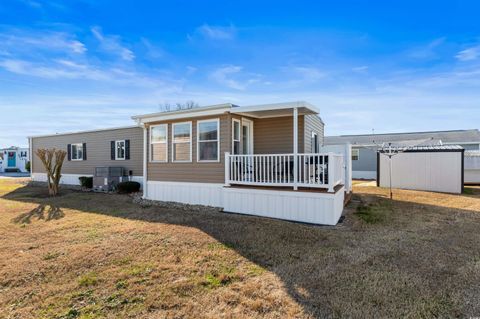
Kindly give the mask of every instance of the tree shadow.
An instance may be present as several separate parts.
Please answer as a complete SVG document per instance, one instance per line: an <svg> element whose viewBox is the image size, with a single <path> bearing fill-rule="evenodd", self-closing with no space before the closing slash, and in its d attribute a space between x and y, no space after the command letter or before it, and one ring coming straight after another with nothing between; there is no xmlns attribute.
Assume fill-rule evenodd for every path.
<svg viewBox="0 0 480 319"><path fill-rule="evenodd" d="M48 221L62 219L65 215L61 209L61 208L53 204L41 204L35 208L28 212L22 214L16 217L12 221L13 223L24 224L30 224L32 221L32 219Z"/></svg>
<svg viewBox="0 0 480 319"><path fill-rule="evenodd" d="M480 304L471 301L465 310L445 297L445 291L451 290L460 294L480 279L480 274L470 274L468 278L458 275L452 281L452 276L465 269L465 263L480 255L480 214L474 217L471 211L457 210L453 215L451 208L385 199L381 195L369 194L362 196L363 205L379 205L380 209L387 209L385 218L374 224L368 224L352 214L356 210L349 207L345 223L336 227L308 225L265 218L219 212L214 209L181 209L164 206L142 206L132 203L132 198L124 195L112 195L69 191L63 196L49 200L57 207L133 220L191 227L202 231L252 262L274 273L282 282L284 288L292 299L301 305L306 314L315 317L399 317L421 315L428 317L448 317L454 315L479 313ZM20 201L41 203L39 207L25 216L16 218L20 222L38 217L36 211L44 211L45 200L35 197L35 193L41 193L43 189L27 186L6 194L3 198ZM457 219L463 214L469 216L460 224ZM424 302L429 307L425 313L417 312L425 307Z"/></svg>

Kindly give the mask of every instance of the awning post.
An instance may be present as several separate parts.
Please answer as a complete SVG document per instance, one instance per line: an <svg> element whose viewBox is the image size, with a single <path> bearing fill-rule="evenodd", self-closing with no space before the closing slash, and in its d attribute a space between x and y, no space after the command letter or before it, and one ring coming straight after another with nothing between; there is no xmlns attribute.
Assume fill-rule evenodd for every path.
<svg viewBox="0 0 480 319"><path fill-rule="evenodd" d="M294 164L294 177L293 175L294 181L294 190L298 190L298 109L296 106L293 110L293 144Z"/></svg>

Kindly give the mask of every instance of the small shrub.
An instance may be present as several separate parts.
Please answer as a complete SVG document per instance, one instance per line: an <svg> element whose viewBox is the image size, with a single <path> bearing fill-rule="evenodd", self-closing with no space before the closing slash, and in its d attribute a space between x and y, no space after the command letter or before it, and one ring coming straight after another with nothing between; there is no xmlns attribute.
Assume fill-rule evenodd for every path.
<svg viewBox="0 0 480 319"><path fill-rule="evenodd" d="M31 165L30 161L27 161L26 166L25 164L25 168L29 173L31 170Z"/></svg>
<svg viewBox="0 0 480 319"><path fill-rule="evenodd" d="M79 178L80 184L82 187L90 189L93 188L93 177L82 176L80 177Z"/></svg>
<svg viewBox="0 0 480 319"><path fill-rule="evenodd" d="M117 188L118 193L128 193L139 192L141 186L140 183L132 181L128 181L124 182L118 183Z"/></svg>

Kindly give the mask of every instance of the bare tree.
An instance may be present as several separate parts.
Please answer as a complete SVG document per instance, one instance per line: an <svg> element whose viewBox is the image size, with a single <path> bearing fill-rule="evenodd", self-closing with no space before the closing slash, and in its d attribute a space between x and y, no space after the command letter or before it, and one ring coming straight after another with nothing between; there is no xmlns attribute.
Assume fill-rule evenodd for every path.
<svg viewBox="0 0 480 319"><path fill-rule="evenodd" d="M34 152L43 164L46 170L47 174L47 181L48 185L49 195L54 196L58 194L59 187L59 183L61 178L61 172L64 160L66 156L66 151L54 149L38 149Z"/></svg>
<svg viewBox="0 0 480 319"><path fill-rule="evenodd" d="M191 109L199 107L198 103L192 100L188 100L190 101L182 102L178 102L173 105L168 102L159 105L159 106L161 110L166 112L174 110L184 110Z"/></svg>

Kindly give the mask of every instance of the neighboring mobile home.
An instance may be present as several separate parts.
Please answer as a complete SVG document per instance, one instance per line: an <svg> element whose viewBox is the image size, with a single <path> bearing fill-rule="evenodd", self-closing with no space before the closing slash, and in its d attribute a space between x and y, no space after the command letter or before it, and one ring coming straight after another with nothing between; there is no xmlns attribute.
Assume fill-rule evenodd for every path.
<svg viewBox="0 0 480 319"><path fill-rule="evenodd" d="M78 148L85 147L86 153L85 159L66 162L63 174L72 176L72 180L93 171L96 166L119 166L118 162L108 159L111 141L130 139L130 148L135 144L137 156L130 158L135 176L143 176L144 197L148 199L221 207L228 212L249 214L319 224L336 224L342 213L345 189L345 174L344 155L336 153L321 153L324 133L324 125L315 106L305 102L275 104L238 107L232 104L224 104L192 109L133 116L138 125L125 135L119 136L120 131L109 130L31 138L32 149L43 147L67 148L74 144ZM36 159L33 166L33 180L43 179L41 164ZM143 148L138 146L139 141L143 141ZM78 152L77 157L85 156ZM134 144L132 135L136 136ZM143 172L138 172L140 166Z"/></svg>
<svg viewBox="0 0 480 319"><path fill-rule="evenodd" d="M8 148L0 149L0 173L9 172L20 172L24 173L28 172L27 168L27 164L30 160L29 153L29 148L22 148L13 146Z"/></svg>
<svg viewBox="0 0 480 319"><path fill-rule="evenodd" d="M93 176L96 167L109 166L120 166L124 168L127 176L133 181L143 182L143 130L137 126L119 128L103 129L73 133L69 133L30 137L30 146L34 153L37 149L46 148L53 148L67 150L67 156L63 165L61 184L79 185L79 176ZM32 179L35 181L46 181L47 176L43 165L38 157L34 155L31 165Z"/></svg>
<svg viewBox="0 0 480 319"><path fill-rule="evenodd" d="M377 149L384 143L393 143L396 145L433 145L437 144L450 145L458 145L467 150L480 150L480 133L478 129L472 129L468 130L437 131L425 132L396 133L384 134L346 135L325 137L325 145L337 145L349 143L352 147L352 172L353 178L362 179L376 179L377 175Z"/></svg>

